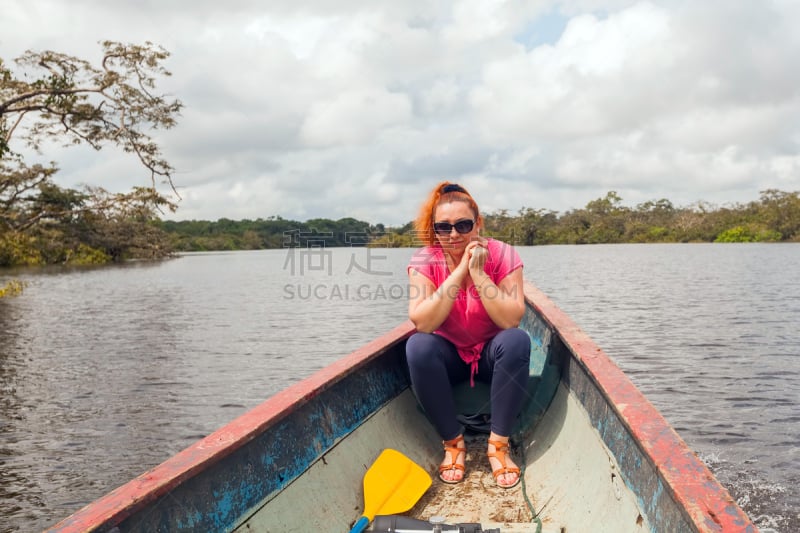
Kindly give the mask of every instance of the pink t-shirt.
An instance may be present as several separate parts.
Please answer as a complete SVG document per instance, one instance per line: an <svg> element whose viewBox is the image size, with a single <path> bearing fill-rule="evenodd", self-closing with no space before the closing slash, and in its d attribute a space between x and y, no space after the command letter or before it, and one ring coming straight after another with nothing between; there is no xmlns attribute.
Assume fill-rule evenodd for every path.
<svg viewBox="0 0 800 533"><path fill-rule="evenodd" d="M468 290L460 289L449 315L434 333L439 335L453 343L462 359L471 366L471 380L477 370L477 363L485 344L502 330L491 319L486 311L475 287L471 284ZM495 284L499 284L501 280L514 270L522 266L522 262L517 252L512 246L491 238L487 240L488 259L483 269ZM429 278L438 289L450 274L444 253L440 245L436 245L419 249L412 257L408 266L408 272L413 269Z"/></svg>

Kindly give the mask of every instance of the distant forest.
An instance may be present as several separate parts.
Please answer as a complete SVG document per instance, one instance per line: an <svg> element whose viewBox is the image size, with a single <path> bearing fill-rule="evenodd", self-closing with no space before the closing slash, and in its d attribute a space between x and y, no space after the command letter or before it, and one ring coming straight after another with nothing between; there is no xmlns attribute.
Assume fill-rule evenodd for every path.
<svg viewBox="0 0 800 533"><path fill-rule="evenodd" d="M605 197L591 201L583 208L560 213L547 209L523 208L515 213L504 210L484 214L485 228L482 233L518 245L629 243L728 242L800 242L800 191L788 192L772 189L761 192L760 200L718 208L702 201L687 207L677 207L666 199L645 202L634 207L626 207L615 191L608 192ZM236 221L222 218L217 221L156 221L154 225L167 233L172 248L177 251L245 250L292 247L378 246L383 247L419 246L411 221L400 227L387 227L350 218L336 220L316 219L300 222L273 216L266 219Z"/></svg>

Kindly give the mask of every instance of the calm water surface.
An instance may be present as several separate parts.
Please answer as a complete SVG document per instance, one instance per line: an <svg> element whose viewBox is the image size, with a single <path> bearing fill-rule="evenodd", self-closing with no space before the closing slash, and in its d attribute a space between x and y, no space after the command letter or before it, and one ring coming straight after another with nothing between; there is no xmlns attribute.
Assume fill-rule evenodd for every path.
<svg viewBox="0 0 800 533"><path fill-rule="evenodd" d="M22 297L0 300L0 532L39 531L176 453L285 387L305 377L406 319L406 264L412 250L314 249L195 254L164 262L89 269L44 269L11 273L29 283ZM604 348L704 460L763 531L800 532L800 270L800 245L616 245L519 248L527 275Z"/></svg>

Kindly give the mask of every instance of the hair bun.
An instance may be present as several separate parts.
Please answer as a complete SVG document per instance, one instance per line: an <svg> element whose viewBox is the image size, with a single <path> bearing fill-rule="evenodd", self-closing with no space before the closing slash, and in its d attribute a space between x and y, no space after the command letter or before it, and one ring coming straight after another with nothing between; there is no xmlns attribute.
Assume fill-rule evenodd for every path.
<svg viewBox="0 0 800 533"><path fill-rule="evenodd" d="M464 188L457 184L452 183L448 183L443 186L440 192L443 194L453 192L457 192L465 194L468 194Z"/></svg>

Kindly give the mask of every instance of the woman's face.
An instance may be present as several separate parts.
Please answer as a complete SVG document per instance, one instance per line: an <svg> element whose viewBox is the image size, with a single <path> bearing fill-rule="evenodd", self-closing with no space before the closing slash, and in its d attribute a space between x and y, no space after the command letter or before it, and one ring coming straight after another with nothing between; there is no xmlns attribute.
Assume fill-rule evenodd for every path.
<svg viewBox="0 0 800 533"><path fill-rule="evenodd" d="M459 201L439 204L434 211L434 224L443 223L454 225L462 221L473 221L473 228L467 233L459 233L454 226L446 233L436 231L436 238L444 250L450 250L458 252L462 252L469 242L478 236L479 230L475 215L470 207L467 203Z"/></svg>

